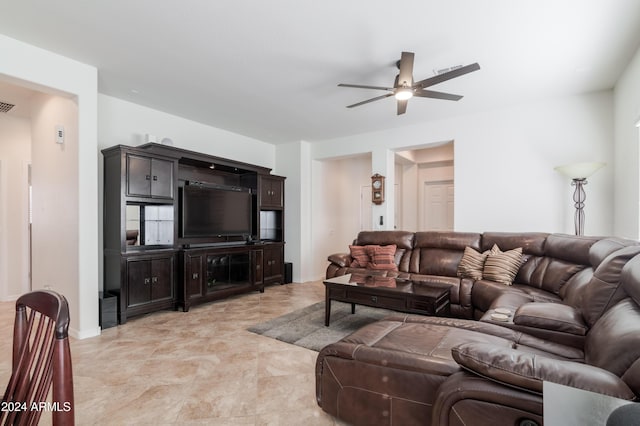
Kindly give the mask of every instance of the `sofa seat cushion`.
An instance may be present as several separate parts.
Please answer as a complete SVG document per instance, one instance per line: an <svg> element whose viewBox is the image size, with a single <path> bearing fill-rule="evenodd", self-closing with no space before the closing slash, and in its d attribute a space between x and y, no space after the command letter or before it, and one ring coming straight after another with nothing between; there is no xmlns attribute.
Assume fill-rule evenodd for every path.
<svg viewBox="0 0 640 426"><path fill-rule="evenodd" d="M588 327L584 321L580 311L571 306L558 303L550 303L532 302L520 306L515 312L513 319L514 323L518 325L550 330L577 335L584 336L588 330Z"/></svg>
<svg viewBox="0 0 640 426"><path fill-rule="evenodd" d="M516 301L520 301L524 303L531 302L552 302L561 303L561 298L557 295L541 289L524 284L515 283L509 287L503 284L483 279L475 282L472 289L471 300L475 309L480 315L490 309L497 307L502 307L517 308ZM509 305L502 306L500 300L507 301L501 297L508 294L510 296L504 296L512 299Z"/></svg>

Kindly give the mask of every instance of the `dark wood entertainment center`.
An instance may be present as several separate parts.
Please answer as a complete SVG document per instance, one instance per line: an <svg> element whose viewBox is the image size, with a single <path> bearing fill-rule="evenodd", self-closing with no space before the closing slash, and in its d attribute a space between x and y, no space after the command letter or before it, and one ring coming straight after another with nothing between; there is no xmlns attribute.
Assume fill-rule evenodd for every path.
<svg viewBox="0 0 640 426"><path fill-rule="evenodd" d="M186 313L190 306L253 290L264 291L265 284L284 283L284 177L271 175L271 169L159 144L146 144L138 147L118 145L103 150L104 162L104 294L118 297L118 322L122 324L130 317L163 309L181 307ZM203 205L213 207L207 215L211 220L202 219L193 210L186 214L183 205L189 197L185 187L197 193L201 187L204 194L221 194L230 199L238 199L238 204L225 209L206 198ZM223 230L220 234L208 232L216 226ZM241 217L249 215L250 208L250 220ZM234 226L244 229L238 232ZM194 223L184 224L191 219Z"/></svg>

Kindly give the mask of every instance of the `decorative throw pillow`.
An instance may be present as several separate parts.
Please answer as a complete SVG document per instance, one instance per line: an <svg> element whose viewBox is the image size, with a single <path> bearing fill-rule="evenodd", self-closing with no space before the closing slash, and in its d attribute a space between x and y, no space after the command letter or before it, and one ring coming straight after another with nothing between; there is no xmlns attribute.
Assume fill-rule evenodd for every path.
<svg viewBox="0 0 640 426"><path fill-rule="evenodd" d="M512 284L518 272L522 262L522 248L517 248L504 252L501 251L497 245L494 245L488 255L485 261L483 271L483 278L489 280L501 283L508 285Z"/></svg>
<svg viewBox="0 0 640 426"><path fill-rule="evenodd" d="M483 270L486 258L490 252L488 251L481 253L472 248L467 246L465 248L463 256L457 268L457 276L463 278L470 278L475 280L479 280L483 278Z"/></svg>
<svg viewBox="0 0 640 426"><path fill-rule="evenodd" d="M388 245L384 246L367 246L369 254L370 261L367 267L371 269L396 270L398 269L395 263L395 254L397 246L395 245Z"/></svg>
<svg viewBox="0 0 640 426"><path fill-rule="evenodd" d="M370 258L366 246L350 245L350 254L353 259L349 267L358 268L366 268L370 261Z"/></svg>

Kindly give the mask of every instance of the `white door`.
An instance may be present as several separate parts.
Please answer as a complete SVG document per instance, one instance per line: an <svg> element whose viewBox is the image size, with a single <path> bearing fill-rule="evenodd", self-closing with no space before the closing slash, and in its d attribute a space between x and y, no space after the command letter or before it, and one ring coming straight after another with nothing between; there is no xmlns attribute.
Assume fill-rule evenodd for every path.
<svg viewBox="0 0 640 426"><path fill-rule="evenodd" d="M454 202L454 186L453 181L441 181L439 182L424 182L422 218L421 223L421 230L453 230Z"/></svg>

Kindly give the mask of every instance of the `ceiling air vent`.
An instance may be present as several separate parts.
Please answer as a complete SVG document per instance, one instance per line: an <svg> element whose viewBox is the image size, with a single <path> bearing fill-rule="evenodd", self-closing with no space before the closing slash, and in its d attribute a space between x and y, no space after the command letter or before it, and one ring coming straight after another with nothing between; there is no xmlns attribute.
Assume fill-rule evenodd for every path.
<svg viewBox="0 0 640 426"><path fill-rule="evenodd" d="M10 111L15 105L13 104L7 103L0 101L0 112L2 113L6 113Z"/></svg>

